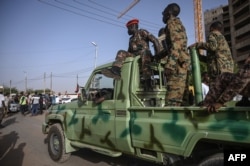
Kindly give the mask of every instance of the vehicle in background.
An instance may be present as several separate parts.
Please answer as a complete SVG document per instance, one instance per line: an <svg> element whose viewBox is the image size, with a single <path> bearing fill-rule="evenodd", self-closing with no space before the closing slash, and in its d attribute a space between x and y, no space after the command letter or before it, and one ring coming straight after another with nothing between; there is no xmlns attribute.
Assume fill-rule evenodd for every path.
<svg viewBox="0 0 250 166"><path fill-rule="evenodd" d="M62 98L61 103L62 104L67 103L78 100L78 98Z"/></svg>
<svg viewBox="0 0 250 166"><path fill-rule="evenodd" d="M16 112L20 111L20 107L19 103L17 103L13 101L11 101L9 105L9 110L7 111L12 112Z"/></svg>

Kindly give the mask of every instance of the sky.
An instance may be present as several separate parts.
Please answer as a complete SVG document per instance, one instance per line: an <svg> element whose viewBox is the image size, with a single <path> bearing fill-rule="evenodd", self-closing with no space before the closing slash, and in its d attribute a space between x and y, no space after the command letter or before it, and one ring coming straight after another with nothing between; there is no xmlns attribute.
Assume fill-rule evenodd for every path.
<svg viewBox="0 0 250 166"><path fill-rule="evenodd" d="M158 32L160 28L164 27L162 20L162 12L168 4L174 2L179 4L181 8L181 12L179 16L185 26L187 33L189 46L195 42L194 15L193 0L140 0L136 5L123 15L122 14L134 0L0 0L0 85L15 87L20 91L25 90L27 77L27 88L35 90L39 89L50 88L57 93L74 93L77 83L81 86L84 86L90 74L95 67L106 63L114 61L117 51L121 49L127 50L129 37L125 24L131 19L136 18L140 19L139 28L147 30L157 37ZM228 0L203 0L202 5L204 11L228 4Z"/></svg>

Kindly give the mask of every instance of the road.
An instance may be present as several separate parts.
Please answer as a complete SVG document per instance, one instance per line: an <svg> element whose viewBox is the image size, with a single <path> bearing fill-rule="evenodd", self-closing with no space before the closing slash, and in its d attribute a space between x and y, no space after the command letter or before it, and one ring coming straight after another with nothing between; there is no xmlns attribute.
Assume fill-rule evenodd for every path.
<svg viewBox="0 0 250 166"><path fill-rule="evenodd" d="M127 166L129 165L152 166L155 164L135 159L129 156L124 155L120 157L114 158L108 156L102 155L87 149L83 149L73 153L68 161L64 163L57 163L50 159L47 148L46 137L42 132L42 123L44 120L44 115L40 115L31 117L30 114L24 116L19 113L12 113L5 117L2 123L5 127L0 129L0 165L3 166L77 166L81 165L84 166Z"/></svg>

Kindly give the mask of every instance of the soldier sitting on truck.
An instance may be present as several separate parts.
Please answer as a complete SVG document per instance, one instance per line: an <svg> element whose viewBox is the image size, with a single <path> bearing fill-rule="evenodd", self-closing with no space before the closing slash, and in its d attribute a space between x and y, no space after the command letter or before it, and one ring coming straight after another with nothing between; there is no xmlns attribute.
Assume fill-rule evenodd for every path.
<svg viewBox="0 0 250 166"><path fill-rule="evenodd" d="M145 90L147 90L152 87L151 86L151 70L149 66L149 64L152 60L151 59L152 55L149 46L149 42L152 42L154 46L155 54L158 54L160 51L160 45L156 37L144 29L138 29L138 25L139 21L138 19L135 19L128 21L126 25L128 29L128 35L132 35L129 40L129 46L128 51L123 50L119 50L117 53L115 61L113 64L111 69L105 69L101 72L107 77L108 77L116 79L120 79L121 75L121 69L126 58L129 57L134 57L140 55L141 57L141 69L143 76L144 82L144 86Z"/></svg>
<svg viewBox="0 0 250 166"><path fill-rule="evenodd" d="M208 112L218 112L218 109L224 105L224 103L225 103L233 99L233 97L237 95L238 94L240 94L245 97L250 97L250 86L249 82L250 78L250 55L246 60L244 65L242 69L241 69L236 73L232 73L226 72L218 76L215 81L215 84L211 85L210 89L205 99L200 105L207 107Z"/></svg>

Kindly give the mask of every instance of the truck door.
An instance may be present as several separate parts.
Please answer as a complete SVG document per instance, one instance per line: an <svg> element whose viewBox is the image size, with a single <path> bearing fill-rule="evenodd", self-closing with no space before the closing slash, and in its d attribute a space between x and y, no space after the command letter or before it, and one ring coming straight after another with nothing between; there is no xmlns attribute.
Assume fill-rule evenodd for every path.
<svg viewBox="0 0 250 166"><path fill-rule="evenodd" d="M100 73L96 73L91 79L92 79L91 83L89 84L88 93L88 99L86 107L89 109L89 113L85 118L84 126L89 130L89 135L85 137L87 139L83 139L86 141L94 145L96 145L104 147L113 149L116 145L115 144L115 107L113 94L114 90L114 85L115 83L113 79L105 77L104 75ZM100 102L96 103L96 102L99 98L104 96L104 100Z"/></svg>

